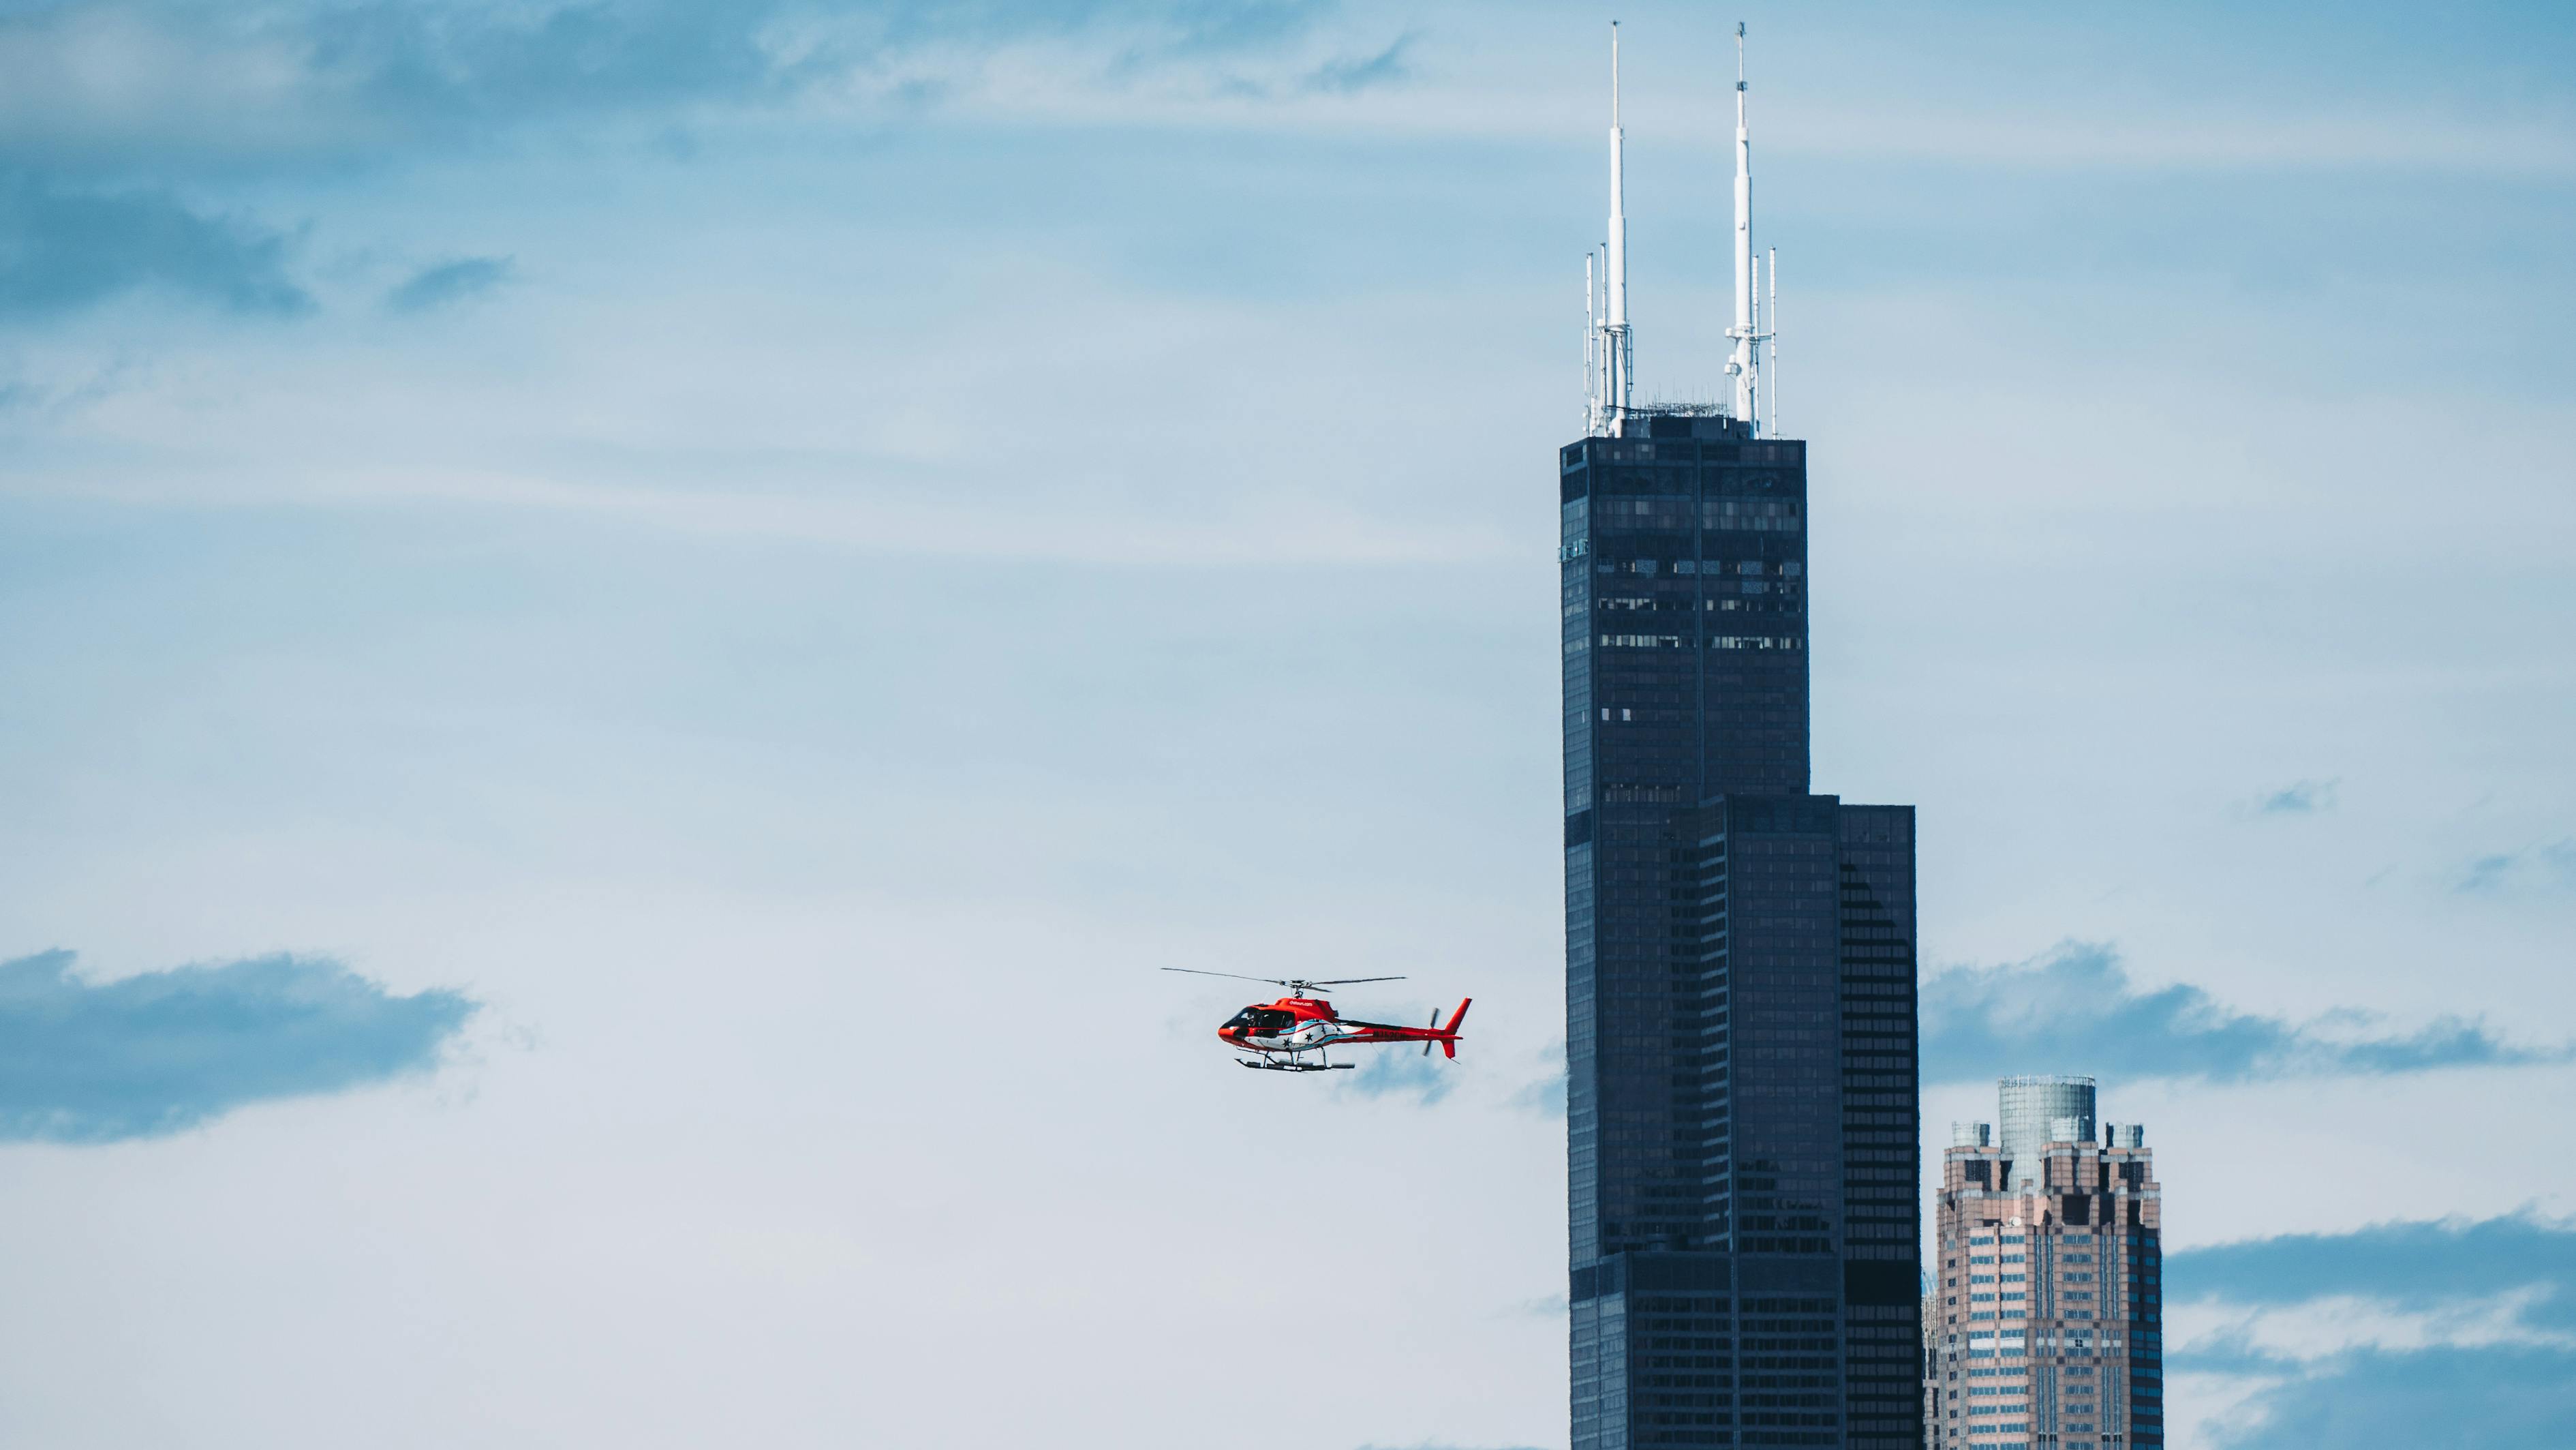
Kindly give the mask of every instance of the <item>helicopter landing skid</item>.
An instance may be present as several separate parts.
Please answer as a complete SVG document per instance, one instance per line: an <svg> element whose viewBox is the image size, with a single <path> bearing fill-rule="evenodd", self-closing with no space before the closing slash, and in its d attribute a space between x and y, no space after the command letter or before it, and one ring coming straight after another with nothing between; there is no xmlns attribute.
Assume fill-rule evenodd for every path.
<svg viewBox="0 0 2576 1450"><path fill-rule="evenodd" d="M1340 1064L1326 1063L1276 1062L1245 1058L1237 1058L1238 1064L1250 1069L1290 1072L1312 1072L1332 1070L1354 1070L1357 1064L1345 1063Z"/></svg>

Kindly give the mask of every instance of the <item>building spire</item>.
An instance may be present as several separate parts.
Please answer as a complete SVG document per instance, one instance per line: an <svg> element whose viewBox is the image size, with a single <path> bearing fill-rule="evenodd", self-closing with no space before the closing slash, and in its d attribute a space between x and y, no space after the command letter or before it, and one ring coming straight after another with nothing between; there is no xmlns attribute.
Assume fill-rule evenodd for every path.
<svg viewBox="0 0 2576 1450"><path fill-rule="evenodd" d="M1736 102L1733 259L1734 263L1734 321L1727 334L1735 342L1727 369L1733 384L1732 412L1759 433L1763 424L1759 343L1763 340L1756 323L1756 284L1751 230L1750 152L1745 71L1745 25L1740 21L1737 29L1738 71Z"/></svg>

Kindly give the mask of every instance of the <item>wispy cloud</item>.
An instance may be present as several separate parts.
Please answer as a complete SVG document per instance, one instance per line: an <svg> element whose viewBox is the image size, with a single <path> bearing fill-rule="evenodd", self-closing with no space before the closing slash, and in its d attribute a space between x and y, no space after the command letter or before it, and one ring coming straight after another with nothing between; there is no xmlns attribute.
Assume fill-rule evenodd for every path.
<svg viewBox="0 0 2576 1450"><path fill-rule="evenodd" d="M1277 54L1332 10L1321 0L992 0L964 6L929 0L752 0L734 5L662 0L609 5L562 0L499 7L462 0L342 4L305 0L231 10L167 0L109 6L52 6L0 17L0 157L52 168L220 156L278 161L376 159L409 147L478 142L527 123L587 123L876 98L911 99L973 78L998 49L1091 41L1102 74Z"/></svg>
<svg viewBox="0 0 2576 1450"><path fill-rule="evenodd" d="M197 212L164 191L83 191L24 174L0 175L0 321L60 315L138 289L156 288L238 313L286 317L311 310L312 300L287 272L288 241L283 235L241 219Z"/></svg>
<svg viewBox="0 0 2576 1450"><path fill-rule="evenodd" d="M327 959L278 955L214 965L195 965L96 983L73 974L74 954L59 950L0 963L0 1141L98 1143L179 1132L251 1102L334 1092L430 1069L478 1005L460 992L434 989L401 997Z"/></svg>
<svg viewBox="0 0 2576 1450"><path fill-rule="evenodd" d="M2258 815L2290 815L2313 814L2331 810L2337 803L2338 779L2301 780L2279 790L2266 794L2256 801L2253 808Z"/></svg>
<svg viewBox="0 0 2576 1450"><path fill-rule="evenodd" d="M1528 1084L1513 1094L1509 1101L1515 1109L1545 1116L1561 1117L1566 1113L1568 1080L1563 1070L1551 1076Z"/></svg>
<svg viewBox="0 0 2576 1450"><path fill-rule="evenodd" d="M1362 57L1339 58L1325 62L1305 78L1305 89L1334 94L1352 94L1378 87L1399 84L1412 76L1408 55L1420 37L1418 32L1408 32L1375 54Z"/></svg>
<svg viewBox="0 0 2576 1450"><path fill-rule="evenodd" d="M2450 1067L2562 1062L2576 1056L2570 1045L2524 1046L2505 1042L2480 1022L2444 1017L2410 1033L2371 1035L2367 1016L2342 1012L2304 1023L2237 1011L2190 983L2140 992L2106 947L2072 942L2028 963L1944 971L1923 983L1921 1006L1923 1070L1928 1081L1972 1081L2073 1063L2127 1078L2203 1078L2220 1081L2340 1074L2384 1075Z"/></svg>
<svg viewBox="0 0 2576 1450"><path fill-rule="evenodd" d="M1568 1076L1565 1068L1566 1044L1561 1039L1549 1044L1544 1055L1556 1068L1550 1075L1527 1083L1512 1094L1507 1101L1513 1109L1546 1117L1562 1118L1567 1110Z"/></svg>
<svg viewBox="0 0 2576 1450"><path fill-rule="evenodd" d="M466 257L424 268L387 292L383 302L388 311L406 314L437 310L491 290L510 280L515 266L512 257Z"/></svg>
<svg viewBox="0 0 2576 1450"><path fill-rule="evenodd" d="M2576 839L2564 839L2474 858L2462 871L2454 884L2454 891L2467 895L2494 895L2527 889L2556 890L2576 889Z"/></svg>
<svg viewBox="0 0 2576 1450"><path fill-rule="evenodd" d="M2508 1450L2576 1444L2576 1225L2526 1215L2478 1222L2387 1223L2340 1235L2295 1235L2179 1252L2168 1260L2169 1370L2176 1375L2214 1374L2258 1381L2241 1417L2209 1428L2214 1442L2231 1450L2320 1445L2461 1443L2462 1426L2477 1427L2468 1443ZM2175 1336L2174 1327L2196 1320L2215 1327Z"/></svg>
<svg viewBox="0 0 2576 1450"><path fill-rule="evenodd" d="M1425 1106L1444 1100L1455 1084L1458 1069L1453 1065L1400 1045L1376 1050L1360 1068L1342 1079L1339 1086L1344 1092L1370 1098L1412 1096Z"/></svg>

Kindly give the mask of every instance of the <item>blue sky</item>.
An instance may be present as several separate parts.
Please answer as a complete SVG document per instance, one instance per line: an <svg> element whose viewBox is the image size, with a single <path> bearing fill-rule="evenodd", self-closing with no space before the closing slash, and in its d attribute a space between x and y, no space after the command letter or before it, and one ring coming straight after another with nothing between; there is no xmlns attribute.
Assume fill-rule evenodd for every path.
<svg viewBox="0 0 2576 1450"><path fill-rule="evenodd" d="M1564 1396L1554 520L1543 460L1579 426L1578 270L1602 212L1602 11L1449 5L319 5L0 8L0 874L0 1039L81 1023L100 1051L0 1075L0 1236L46 1252L0 1255L0 1440L60 1447L633 1443L1193 1445L1281 1365L1321 1365L1348 1445L1561 1446ZM2576 190L2576 26L2552 6L2184 6L2121 17L2034 7L1752 9L1759 232L1781 250L1784 422L1814 442L1817 787L1921 809L1929 1139L1990 1110L1993 1075L2088 1070L2157 1147L2175 1253L2176 1444L2202 1450L2333 1442L2361 1386L2377 1425L2492 1420L2480 1446L2567 1444L2566 1378L2570 1192L2553 1105L2575 1094L2576 776L2569 763ZM1632 247L1645 390L1706 393L1722 356L1726 18L1674 4L1625 10ZM1209 1032L1242 998L1162 967L1411 978L1355 1005L1397 1017L1477 997L1461 1060L1321 1087L1228 1069ZM1321 1271L1368 1289L1282 1305L1282 1282ZM1242 1426L1244 1445L1316 1443L1304 1420Z"/></svg>

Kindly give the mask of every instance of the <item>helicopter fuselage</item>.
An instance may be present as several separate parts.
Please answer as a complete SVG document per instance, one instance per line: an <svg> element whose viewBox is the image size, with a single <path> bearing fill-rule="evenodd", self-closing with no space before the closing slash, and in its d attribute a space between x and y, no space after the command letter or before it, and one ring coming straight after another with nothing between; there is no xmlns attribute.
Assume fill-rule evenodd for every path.
<svg viewBox="0 0 2576 1450"><path fill-rule="evenodd" d="M1445 1028L1435 1023L1429 1027L1406 1027L1339 1018L1329 1002L1321 998L1285 997L1272 1003L1249 1005L1217 1030L1221 1041L1236 1049L1268 1056L1300 1054L1345 1044L1408 1042L1438 1042L1454 1058L1458 1023L1467 1008L1464 1001Z"/></svg>

